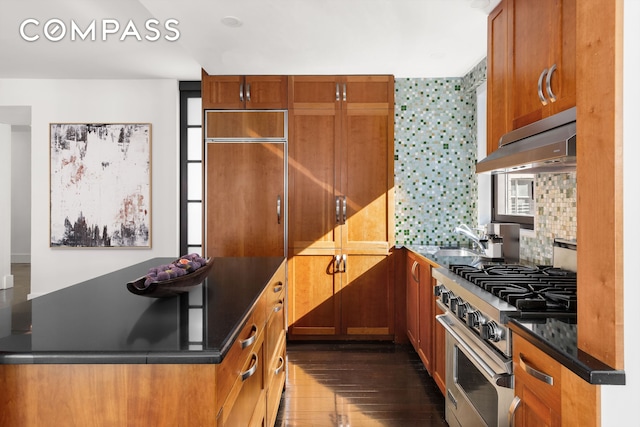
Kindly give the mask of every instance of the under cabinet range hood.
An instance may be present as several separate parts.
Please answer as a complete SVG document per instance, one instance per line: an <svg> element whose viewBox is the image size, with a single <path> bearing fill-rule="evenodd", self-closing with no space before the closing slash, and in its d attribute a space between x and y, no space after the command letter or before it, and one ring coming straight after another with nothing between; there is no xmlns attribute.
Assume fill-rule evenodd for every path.
<svg viewBox="0 0 640 427"><path fill-rule="evenodd" d="M476 173L490 172L494 174L522 172L527 173L556 173L574 171L576 164L576 108L574 107L539 121L505 134L500 140L498 149L476 164Z"/></svg>

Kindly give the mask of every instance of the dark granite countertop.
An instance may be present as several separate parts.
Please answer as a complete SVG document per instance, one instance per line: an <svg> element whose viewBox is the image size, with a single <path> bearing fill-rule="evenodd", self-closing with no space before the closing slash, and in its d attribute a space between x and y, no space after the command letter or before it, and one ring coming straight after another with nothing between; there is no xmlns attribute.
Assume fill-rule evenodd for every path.
<svg viewBox="0 0 640 427"><path fill-rule="evenodd" d="M511 318L508 325L512 330L531 342L551 357L591 384L598 384L621 385L625 383L625 371L616 370L606 365L577 347L577 329L578 325L565 319L541 317L534 319ZM443 257L434 255L438 248L434 246L413 245L406 248L430 262L446 268L452 264L478 265L485 261L476 257L460 256L449 256Z"/></svg>
<svg viewBox="0 0 640 427"><path fill-rule="evenodd" d="M146 274L149 268L172 261L176 258L155 258L42 296L23 303L19 311L23 318L12 327L9 335L0 336L0 364L59 363L220 363L236 338L263 290L284 260L283 257L261 258L216 258L207 279L189 292L175 297L159 299L136 295L127 290L126 283ZM13 310L11 306L1 310Z"/></svg>
<svg viewBox="0 0 640 427"><path fill-rule="evenodd" d="M625 385L625 371L615 370L577 347L577 335L578 325L563 318L549 318L528 319L510 318L508 325L511 330L531 342L547 354L586 381L591 384Z"/></svg>

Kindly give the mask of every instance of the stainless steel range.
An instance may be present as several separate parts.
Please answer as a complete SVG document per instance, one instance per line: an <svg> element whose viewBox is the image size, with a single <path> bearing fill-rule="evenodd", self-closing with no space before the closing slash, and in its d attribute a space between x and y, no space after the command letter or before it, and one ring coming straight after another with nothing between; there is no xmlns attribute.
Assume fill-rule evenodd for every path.
<svg viewBox="0 0 640 427"><path fill-rule="evenodd" d="M576 301L575 243L558 240L554 243L554 266L533 266L510 264L451 265L447 268L434 269L433 276L439 282L435 290L438 305L445 313L437 317L447 332L447 368L446 383L447 389L446 412L447 422L452 426L508 426L509 406L513 398L513 379L511 334L506 325L510 316L517 316L530 318L551 316L564 318L569 322L575 321L577 300Z"/></svg>

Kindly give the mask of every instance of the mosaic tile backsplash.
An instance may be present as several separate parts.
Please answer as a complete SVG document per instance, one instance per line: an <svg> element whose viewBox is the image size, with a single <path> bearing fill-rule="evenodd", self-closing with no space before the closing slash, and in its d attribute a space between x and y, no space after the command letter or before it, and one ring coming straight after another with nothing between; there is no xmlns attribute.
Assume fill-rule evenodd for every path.
<svg viewBox="0 0 640 427"><path fill-rule="evenodd" d="M464 77L429 79L415 78L395 79L395 231L396 245L466 245L469 241L451 230L462 222L476 227L478 194L475 167L477 152L476 129L476 88L486 77L486 61L483 60ZM567 174L537 175L535 182L536 211L533 235L522 236L520 246L521 258L540 264L552 263L553 239L557 237L572 240L577 237L576 223L577 189L575 173Z"/></svg>
<svg viewBox="0 0 640 427"><path fill-rule="evenodd" d="M436 245L440 246L458 244L460 236L453 232L453 228L460 223L474 224L477 217L477 181L475 173L475 163L477 150L475 117L476 107L475 92L464 90L462 78L439 78L435 79L407 78L395 80L395 229L397 245Z"/></svg>

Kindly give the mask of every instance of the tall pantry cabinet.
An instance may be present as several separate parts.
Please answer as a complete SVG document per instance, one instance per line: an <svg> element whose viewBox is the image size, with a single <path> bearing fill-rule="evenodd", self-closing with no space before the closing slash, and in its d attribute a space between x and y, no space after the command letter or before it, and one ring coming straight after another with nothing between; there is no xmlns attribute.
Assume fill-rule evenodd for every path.
<svg viewBox="0 0 640 427"><path fill-rule="evenodd" d="M321 338L392 338L394 331L393 263L389 255L393 244L393 117L394 87L393 76L289 76L289 227L288 231L289 279L288 315L290 339Z"/></svg>

